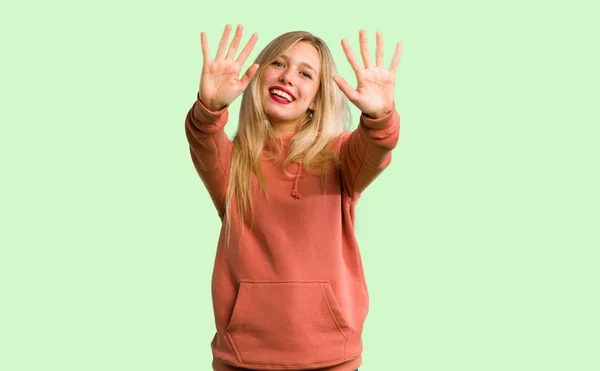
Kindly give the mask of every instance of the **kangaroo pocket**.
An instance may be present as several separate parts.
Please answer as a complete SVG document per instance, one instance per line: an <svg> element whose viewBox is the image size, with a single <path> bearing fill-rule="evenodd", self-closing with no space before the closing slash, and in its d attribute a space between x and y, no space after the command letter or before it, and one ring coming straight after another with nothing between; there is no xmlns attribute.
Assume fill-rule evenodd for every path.
<svg viewBox="0 0 600 371"><path fill-rule="evenodd" d="M285 367L307 367L319 365L334 364L346 357L345 350L350 330L347 322L342 314L335 298L329 282L325 281L299 282L257 282L241 281L232 316L227 328L227 336L236 353L239 362L246 365Z"/></svg>

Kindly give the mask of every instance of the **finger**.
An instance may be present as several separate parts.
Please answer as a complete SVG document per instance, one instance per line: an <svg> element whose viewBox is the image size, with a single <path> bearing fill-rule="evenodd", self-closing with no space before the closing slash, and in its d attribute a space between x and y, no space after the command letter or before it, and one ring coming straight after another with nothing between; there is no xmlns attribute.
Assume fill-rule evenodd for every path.
<svg viewBox="0 0 600 371"><path fill-rule="evenodd" d="M383 67L383 49L384 51L383 44L383 38L381 32L377 32L376 35L376 43L377 41L376 48L376 66L379 67Z"/></svg>
<svg viewBox="0 0 600 371"><path fill-rule="evenodd" d="M361 53L363 60L365 68L367 68L371 67L370 54L369 56L368 45L365 31L363 30L362 29L359 33L360 47Z"/></svg>
<svg viewBox="0 0 600 371"><path fill-rule="evenodd" d="M243 76L240 81L243 87L243 89L245 89L256 73L258 71L259 65L255 63L247 69L246 73Z"/></svg>
<svg viewBox="0 0 600 371"><path fill-rule="evenodd" d="M231 25L227 24L222 35L215 60L221 59L223 56L229 37L231 29Z"/></svg>
<svg viewBox="0 0 600 371"><path fill-rule="evenodd" d="M203 32L201 32L201 43L203 58L205 62L210 60L210 55L208 43L206 36L207 35Z"/></svg>
<svg viewBox="0 0 600 371"><path fill-rule="evenodd" d="M243 25L238 25L235 33L234 38L225 59L233 59L233 56L236 52L240 42L242 36L243 30Z"/></svg>
<svg viewBox="0 0 600 371"><path fill-rule="evenodd" d="M348 84L346 80L336 75L337 76L333 76L333 79L343 93L347 96L350 101L354 102L357 96L357 92Z"/></svg>
<svg viewBox="0 0 600 371"><path fill-rule="evenodd" d="M355 56L351 50L349 46L347 41L345 40L346 39L342 40L342 46L347 58L355 73L358 74L361 69L361 68Z"/></svg>
<svg viewBox="0 0 600 371"><path fill-rule="evenodd" d="M402 49L402 44L398 42L396 45L396 47L394 55L392 61L390 65L390 70L394 72L396 72L397 67L400 61Z"/></svg>
<svg viewBox="0 0 600 371"><path fill-rule="evenodd" d="M242 65L244 64L247 58L251 52L258 38L258 34L254 33L249 40L237 59L236 62Z"/></svg>

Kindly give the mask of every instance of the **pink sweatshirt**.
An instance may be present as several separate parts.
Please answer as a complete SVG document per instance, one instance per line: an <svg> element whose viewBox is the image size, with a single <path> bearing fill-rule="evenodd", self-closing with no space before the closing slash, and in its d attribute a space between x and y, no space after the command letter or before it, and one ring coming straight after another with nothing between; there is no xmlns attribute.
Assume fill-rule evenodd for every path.
<svg viewBox="0 0 600 371"><path fill-rule="evenodd" d="M369 298L360 254L354 232L355 205L362 192L390 163L392 150L399 140L400 118L395 110L383 118L371 119L362 113L357 129L342 134L331 142L331 148L340 153L341 165L330 170L324 187L320 175L303 174L301 166L289 164L288 172L303 176L291 178L285 175L280 163L275 166L263 157L262 167L266 180L268 198L256 187L252 194L254 207L253 224L244 225L243 237L238 245L239 228L232 229L230 249L225 250L225 235L222 227L216 254L212 279L212 294L216 333L211 343L214 371L262 370L286 370L355 371L362 362L362 331L369 307ZM210 111L202 104L198 97L186 116L185 129L194 166L207 189L222 221L233 144L224 132L229 110ZM282 160L291 137L285 137ZM237 215L233 207L232 217L235 228ZM264 155L268 156L269 146L265 145Z"/></svg>

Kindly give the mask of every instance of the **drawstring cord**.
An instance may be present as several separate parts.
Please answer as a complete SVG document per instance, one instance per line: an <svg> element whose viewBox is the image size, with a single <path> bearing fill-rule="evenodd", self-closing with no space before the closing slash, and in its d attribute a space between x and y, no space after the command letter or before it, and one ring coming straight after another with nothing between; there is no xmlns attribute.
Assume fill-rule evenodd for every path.
<svg viewBox="0 0 600 371"><path fill-rule="evenodd" d="M299 163L297 173L294 184L294 188L291 194L291 195L294 199L298 200L301 198L301 194L298 191L299 184L299 180L302 169L302 163Z"/></svg>

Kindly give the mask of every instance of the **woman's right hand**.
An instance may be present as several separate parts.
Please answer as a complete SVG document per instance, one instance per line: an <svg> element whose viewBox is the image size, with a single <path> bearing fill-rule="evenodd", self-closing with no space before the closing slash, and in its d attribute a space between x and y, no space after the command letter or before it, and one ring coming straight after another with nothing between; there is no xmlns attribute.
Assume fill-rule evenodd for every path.
<svg viewBox="0 0 600 371"><path fill-rule="evenodd" d="M249 67L240 80L239 78L240 72L242 67L253 48L258 37L256 33L253 34L238 57L234 61L234 56L240 43L243 31L243 26L238 24L234 38L226 55L225 51L231 30L231 25L226 25L221 39L215 59L211 60L206 36L204 32L201 33L201 43L204 62L202 70L199 91L199 97L201 101L208 109L216 111L221 109L232 103L245 89L255 74L259 67L256 63Z"/></svg>

